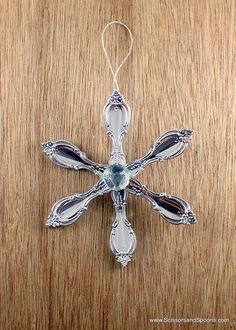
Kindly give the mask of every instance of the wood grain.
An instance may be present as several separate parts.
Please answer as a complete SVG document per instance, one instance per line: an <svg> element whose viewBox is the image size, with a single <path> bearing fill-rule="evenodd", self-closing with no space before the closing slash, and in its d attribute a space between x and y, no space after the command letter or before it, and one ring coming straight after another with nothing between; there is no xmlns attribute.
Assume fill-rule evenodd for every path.
<svg viewBox="0 0 236 330"><path fill-rule="evenodd" d="M235 219L236 181L235 168L236 70L236 1L199 0L97 1L2 0L0 4L1 20L0 96L1 102L1 222L1 287L1 329L150 329L154 328L167 329L235 329L236 269L236 224ZM64 196L85 191L97 181L91 173L67 171L52 164L41 151L40 142L51 139L66 139L76 144L94 160L106 162L109 156L110 146L102 121L103 107L112 90L111 76L106 65L100 42L101 32L106 23L115 19L127 23L134 34L134 46L132 54L119 75L120 88L132 108L132 118L125 146L128 161L140 157L162 132L174 128L193 128L194 137L187 151L179 158L160 164L152 164L139 178L152 189L178 195L189 201L199 220L196 226L173 226L163 221L144 200L130 196L128 203L128 216L137 235L138 246L133 260L126 269L120 269L109 250L108 240L114 213L110 196L102 197L94 201L82 219L71 227L54 230L45 229L44 221L53 203ZM106 39L113 63L117 63L128 48L128 34L121 28L112 27ZM229 318L229 324L155 324L148 319L169 318Z"/></svg>

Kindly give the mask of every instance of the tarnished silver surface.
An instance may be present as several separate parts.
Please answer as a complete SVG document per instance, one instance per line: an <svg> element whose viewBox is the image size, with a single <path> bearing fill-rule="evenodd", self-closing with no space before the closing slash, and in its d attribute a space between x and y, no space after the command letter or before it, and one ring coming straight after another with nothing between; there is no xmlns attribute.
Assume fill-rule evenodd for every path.
<svg viewBox="0 0 236 330"><path fill-rule="evenodd" d="M124 165L126 163L125 160L122 143L124 136L127 132L130 118L130 110L128 105L123 99L120 93L115 90L113 94L110 98L104 110L105 123L107 130L107 134L111 137L112 143L112 151L110 160L108 164L120 164Z"/></svg>
<svg viewBox="0 0 236 330"><path fill-rule="evenodd" d="M75 222L83 213L88 207L89 202L100 195L109 192L110 190L104 182L103 180L99 180L95 186L91 188L88 192L80 194L75 194L71 196L63 198L53 205L52 211L49 215L47 220L46 225L52 227L56 227L69 225Z"/></svg>
<svg viewBox="0 0 236 330"><path fill-rule="evenodd" d="M120 191L112 191L112 198L114 202L115 214L116 214L114 223L113 224L109 242L111 250L115 256L117 261L120 262L123 267L127 265L127 264L131 259L136 247L136 238L133 230L129 221L126 216L126 207L127 193L124 189Z"/></svg>
<svg viewBox="0 0 236 330"><path fill-rule="evenodd" d="M63 140L59 140L57 141L49 141L42 143L42 147L44 151L48 156L55 164L65 168L77 170L84 169L91 171L96 174L101 175L104 171L106 169L107 165L100 164L93 161L87 158L86 154L77 147L70 142Z"/></svg>
<svg viewBox="0 0 236 330"><path fill-rule="evenodd" d="M178 131L174 130L168 131L161 136L153 145L145 156L128 164L127 168L129 169L133 177L137 176L145 167L151 163L156 161L158 162L170 159L178 156L184 151L192 137L192 130L183 129Z"/></svg>
<svg viewBox="0 0 236 330"><path fill-rule="evenodd" d="M151 202L153 207L164 219L173 224L194 224L196 221L195 216L191 210L189 204L178 197L165 194L166 193L156 193L150 190L143 185L139 180L132 178L129 183L126 189L128 192L145 198Z"/></svg>
<svg viewBox="0 0 236 330"><path fill-rule="evenodd" d="M149 190L138 181L135 177L149 164L155 161L159 162L176 157L184 151L192 137L192 131L186 129L169 131L162 135L154 144L145 156L126 165L126 162L123 149L123 137L127 133L130 116L130 111L129 107L121 95L118 91L114 91L104 109L105 124L109 135L112 141L112 150L109 162L107 165L97 163L91 160L78 148L68 141L50 141L42 144L43 150L54 163L62 167L78 170L81 169L87 169L98 175L100 178L97 184L86 193L73 195L60 200L54 205L46 223L47 226L54 227L69 225L76 221L87 208L90 201L100 195L111 192L114 203L115 211L115 220L113 224L110 239L110 247L117 260L122 266L126 266L131 259L136 247L136 238L130 223L127 219L126 214L126 207L127 193L134 194L145 198L151 202L154 209L167 221L174 224L192 224L196 223L196 219L187 202L175 196L171 196L164 193L156 193Z"/></svg>

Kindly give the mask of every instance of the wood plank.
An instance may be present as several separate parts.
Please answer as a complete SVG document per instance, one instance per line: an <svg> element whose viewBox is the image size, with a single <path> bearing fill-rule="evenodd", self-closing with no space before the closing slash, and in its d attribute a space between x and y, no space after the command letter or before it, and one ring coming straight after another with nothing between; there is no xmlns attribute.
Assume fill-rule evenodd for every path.
<svg viewBox="0 0 236 330"><path fill-rule="evenodd" d="M0 68L1 130L1 239L0 243L1 263L1 329L148 329L156 326L165 329L205 329L213 325L187 324L153 324L148 319L167 318L229 318L231 323L216 326L225 330L235 327L236 233L235 217L236 183L235 167L236 71L236 3L232 0L189 1L180 0L88 1L2 0L0 4L1 16ZM159 164L152 164L140 175L140 179L151 189L181 196L190 203L197 216L197 226L173 226L163 221L144 200L129 195L128 216L136 233L138 244L134 258L127 268L121 269L108 249L108 240L114 213L110 196L101 197L94 201L89 209L77 223L70 227L50 230L43 225L53 203L64 196L88 190L97 180L91 173L67 171L52 164L41 151L40 142L51 139L66 139L76 144L94 160L107 162L111 146L102 121L103 107L112 91L112 80L101 48L100 37L105 24L114 19L127 23L134 34L134 46L132 54L119 74L120 88L132 110L131 124L125 142L125 149L128 160L141 157L162 132L174 128L192 128L194 132L193 140L185 153L179 158ZM113 62L117 63L125 53L129 43L128 34L119 27L112 27L105 40Z"/></svg>

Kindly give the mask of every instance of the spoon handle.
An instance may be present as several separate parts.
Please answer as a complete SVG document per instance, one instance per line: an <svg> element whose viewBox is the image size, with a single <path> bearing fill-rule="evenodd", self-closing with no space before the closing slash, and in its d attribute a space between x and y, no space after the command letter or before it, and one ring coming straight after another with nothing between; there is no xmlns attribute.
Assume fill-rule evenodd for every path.
<svg viewBox="0 0 236 330"><path fill-rule="evenodd" d="M151 202L154 210L158 212L164 219L173 224L192 224L196 223L196 219L194 214L190 208L189 204L185 201L178 197L165 194L166 193L156 193L152 191L147 188L142 184L141 184L139 180L131 178L129 184L126 188L128 192L145 198Z"/></svg>
<svg viewBox="0 0 236 330"><path fill-rule="evenodd" d="M136 238L133 230L129 221L126 216L126 204L127 194L125 190L122 190L117 192L115 191L112 192L112 198L114 202L115 213L116 215L114 222L112 226L112 230L110 236L110 240L109 242L111 250L116 257L116 260L121 263L122 266L125 267L132 257L136 247Z"/></svg>
<svg viewBox="0 0 236 330"><path fill-rule="evenodd" d="M186 148L188 144L192 137L192 130L183 129L181 130L172 130L165 133L155 142L146 155L139 159L134 161L127 165L127 167L130 171L133 177L137 176L145 167L151 163L156 161L158 162L170 159L176 157L182 153Z"/></svg>
<svg viewBox="0 0 236 330"><path fill-rule="evenodd" d="M83 152L77 147L69 141L61 140L55 141L50 141L42 143L43 150L53 162L57 165L65 168L77 170L84 169L88 170L98 175L100 175L103 173L107 166L102 164L97 163L89 159L84 152Z"/></svg>
<svg viewBox="0 0 236 330"><path fill-rule="evenodd" d="M55 228L56 227L69 225L73 223L78 220L78 219L84 212L88 207L89 202L98 196L106 193L110 191L110 190L101 178L88 192L80 194L75 194L71 196L63 198L53 205L52 211L49 215L46 224L47 226Z"/></svg>
<svg viewBox="0 0 236 330"><path fill-rule="evenodd" d="M130 116L130 110L128 104L124 100L122 96L118 91L114 91L107 104L104 110L105 123L107 130L107 134L111 137L112 143L112 150L110 159L109 164L111 165L115 164L119 164L124 165L125 163L125 159L123 149L123 139L125 134L127 133Z"/></svg>

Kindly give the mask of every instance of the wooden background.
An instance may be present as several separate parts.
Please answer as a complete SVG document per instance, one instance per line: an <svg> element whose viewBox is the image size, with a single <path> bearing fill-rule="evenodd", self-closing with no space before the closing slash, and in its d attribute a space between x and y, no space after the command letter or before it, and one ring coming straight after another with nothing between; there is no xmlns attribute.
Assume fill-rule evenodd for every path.
<svg viewBox="0 0 236 330"><path fill-rule="evenodd" d="M234 329L236 316L236 284L235 158L236 81L236 1L154 0L118 1L98 0L62 1L37 0L22 1L2 0L0 4L1 98L1 242L1 330L22 329L170 329ZM105 24L114 19L127 23L134 34L134 46L132 54L119 74L120 89L132 108L132 119L124 145L128 161L144 154L159 135L166 130L185 127L194 129L194 138L186 152L179 158L160 164L152 164L139 178L152 189L178 195L189 201L199 220L196 226L174 226L163 221L145 200L130 196L128 203L128 215L137 236L138 246L134 258L127 268L121 269L108 249L108 240L114 213L110 196L101 197L91 203L91 207L75 225L51 231L43 225L53 203L64 196L88 190L97 180L91 173L67 171L52 164L42 152L39 142L51 139L66 139L76 144L94 160L106 162L109 156L110 146L102 121L103 107L112 91L111 77L101 49L100 36ZM120 27L112 27L105 38L114 63L119 61L127 49L129 43L128 34ZM219 325L181 324L154 324L148 320L162 318L229 318L231 323Z"/></svg>

